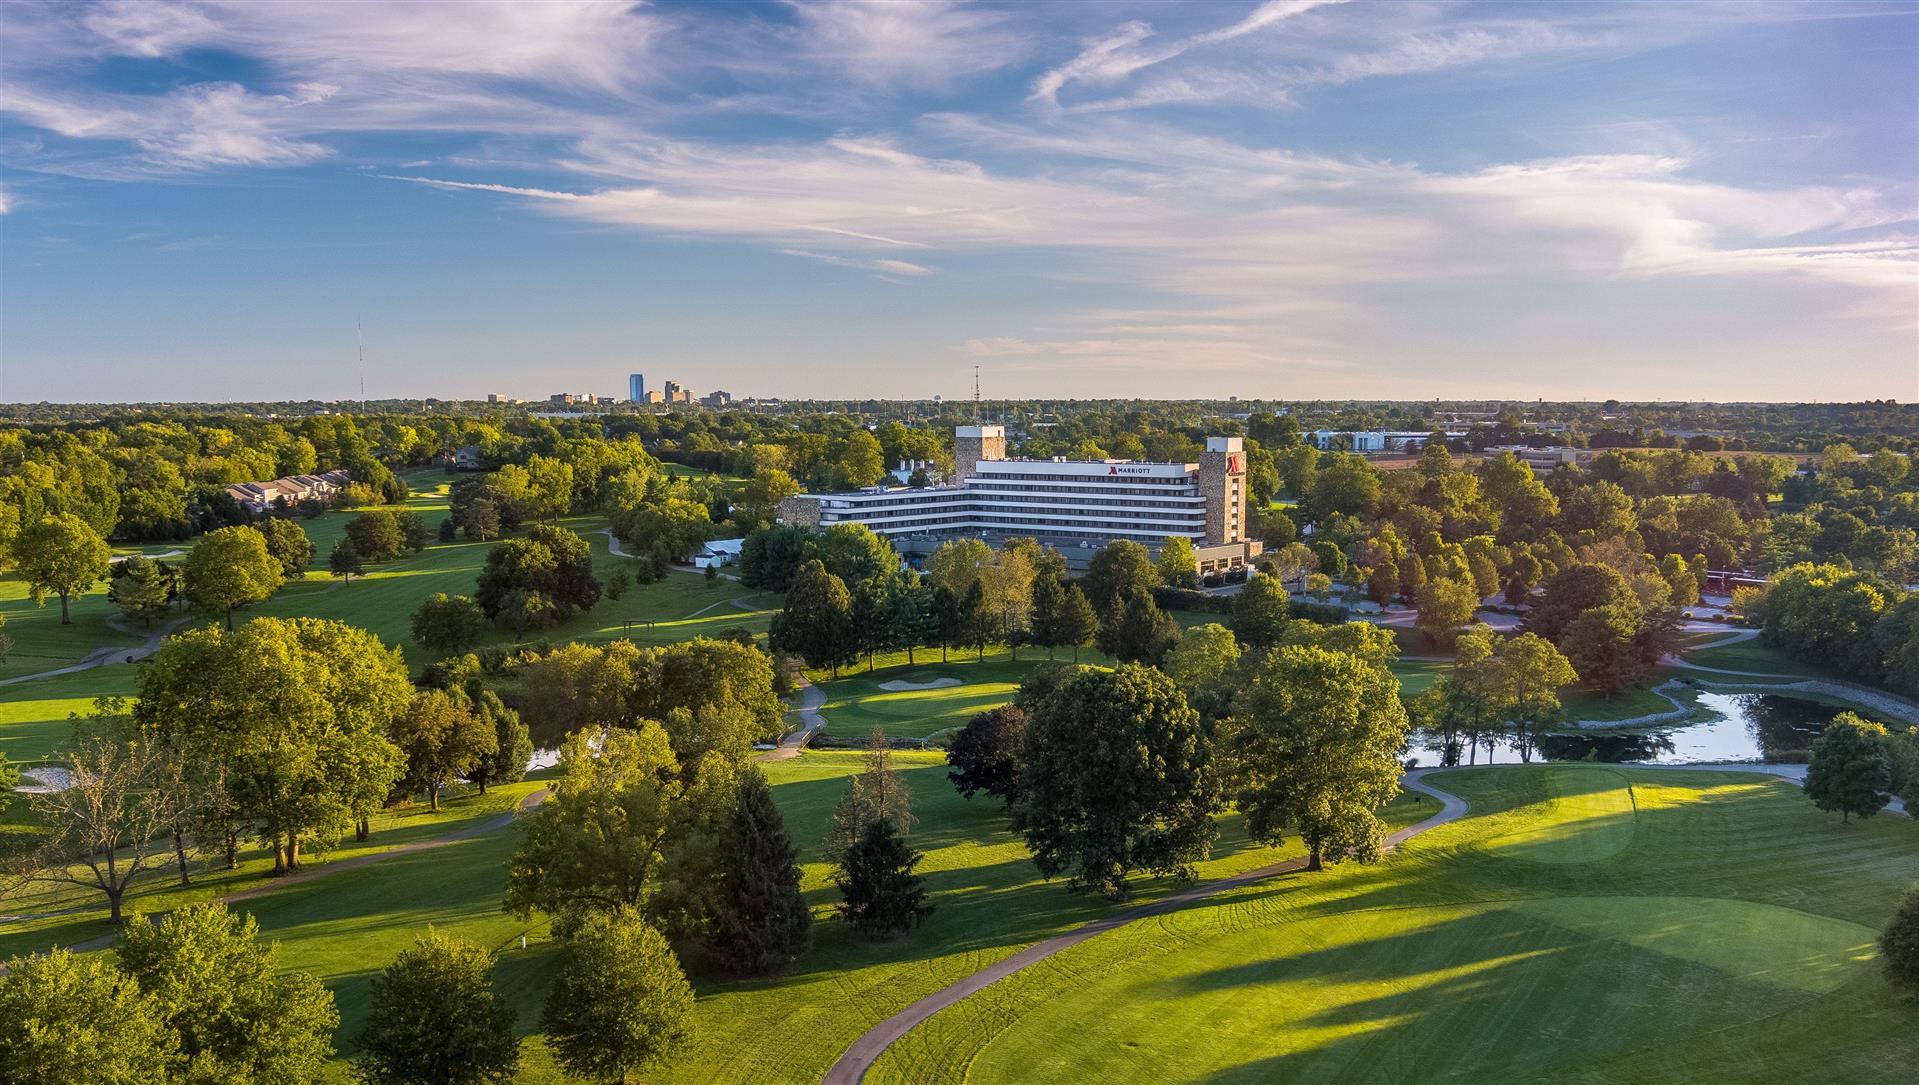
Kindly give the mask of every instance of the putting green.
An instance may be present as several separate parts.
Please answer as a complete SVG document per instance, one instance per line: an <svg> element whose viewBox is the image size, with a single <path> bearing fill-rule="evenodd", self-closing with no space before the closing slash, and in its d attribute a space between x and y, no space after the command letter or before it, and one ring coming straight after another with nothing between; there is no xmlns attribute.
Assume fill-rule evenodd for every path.
<svg viewBox="0 0 1919 1085"><path fill-rule="evenodd" d="M1049 1001L1030 1010L981 1051L970 1078L980 1082L1258 1082L1340 1080L1559 1080L1649 1044L1683 1044L1698 1034L1737 1025L1756 1012L1787 1012L1853 979L1870 979L1872 930L1856 924L1743 901L1655 898L1562 898L1530 902L1379 909L1259 926L1144 959L1114 973L1091 976L1073 998ZM1765 941L1790 947L1757 960L1743 952L1762 931Z"/></svg>
<svg viewBox="0 0 1919 1085"><path fill-rule="evenodd" d="M927 690L891 691L868 696L857 702L863 711L878 715L903 718L920 719L993 706L1011 701L1018 688L1015 683L993 682Z"/></svg>
<svg viewBox="0 0 1919 1085"><path fill-rule="evenodd" d="M1522 822L1522 827L1490 838L1483 845L1502 858L1544 863L1592 863L1618 854L1632 843L1637 812L1631 786L1623 774L1609 767L1556 767L1545 780L1549 798L1512 812L1510 818Z"/></svg>
<svg viewBox="0 0 1919 1085"><path fill-rule="evenodd" d="M921 738L964 725L972 716L1012 701L1025 674L1040 661L1023 660L1016 663L1008 661L934 663L915 667L890 667L870 673L851 674L820 684L828 699L823 709L831 735L856 739L878 724L893 738ZM958 683L929 688L887 690L884 684L901 683L924 686L941 679L954 679Z"/></svg>

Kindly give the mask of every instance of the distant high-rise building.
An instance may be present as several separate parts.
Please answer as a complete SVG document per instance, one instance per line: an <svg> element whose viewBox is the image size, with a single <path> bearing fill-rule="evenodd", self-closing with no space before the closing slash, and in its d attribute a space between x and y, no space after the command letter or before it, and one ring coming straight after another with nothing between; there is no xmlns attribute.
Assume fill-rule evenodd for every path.
<svg viewBox="0 0 1919 1085"><path fill-rule="evenodd" d="M687 403L691 402L690 390L673 380L667 380L664 385L665 399L666 403Z"/></svg>
<svg viewBox="0 0 1919 1085"><path fill-rule="evenodd" d="M640 403L646 401L644 375L636 373L629 376L629 386L628 401L632 403Z"/></svg>

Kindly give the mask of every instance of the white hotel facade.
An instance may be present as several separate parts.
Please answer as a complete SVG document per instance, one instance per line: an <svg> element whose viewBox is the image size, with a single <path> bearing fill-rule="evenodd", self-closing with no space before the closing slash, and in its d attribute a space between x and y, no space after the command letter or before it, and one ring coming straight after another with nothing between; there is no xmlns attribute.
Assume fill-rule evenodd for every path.
<svg viewBox="0 0 1919 1085"><path fill-rule="evenodd" d="M1056 546L1095 546L1125 538L1156 548L1171 535L1193 540L1201 573L1224 572L1250 565L1260 552L1260 541L1248 537L1244 451L1240 437L1209 437L1200 463L1007 459L1001 426L964 426L956 429L955 484L923 488L877 488L855 492L799 495L783 504L780 517L787 522L823 527L854 521L895 540L949 536L1033 536Z"/></svg>

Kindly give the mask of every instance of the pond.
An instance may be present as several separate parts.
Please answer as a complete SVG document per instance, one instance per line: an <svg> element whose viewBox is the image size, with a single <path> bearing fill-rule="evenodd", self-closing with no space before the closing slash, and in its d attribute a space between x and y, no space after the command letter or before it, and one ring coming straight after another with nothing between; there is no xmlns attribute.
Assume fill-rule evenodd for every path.
<svg viewBox="0 0 1919 1085"><path fill-rule="evenodd" d="M1710 717L1678 725L1621 732L1568 731L1541 736L1532 760L1594 760L1611 763L1690 764L1720 762L1804 762L1812 744L1832 717L1844 709L1799 698L1774 694L1735 694L1699 691L1696 702ZM1415 730L1409 754L1425 766L1447 762L1438 735ZM1509 737L1493 741L1490 752L1483 741L1477 753L1477 763L1520 763L1520 750ZM1455 750L1459 763L1469 760L1465 750Z"/></svg>

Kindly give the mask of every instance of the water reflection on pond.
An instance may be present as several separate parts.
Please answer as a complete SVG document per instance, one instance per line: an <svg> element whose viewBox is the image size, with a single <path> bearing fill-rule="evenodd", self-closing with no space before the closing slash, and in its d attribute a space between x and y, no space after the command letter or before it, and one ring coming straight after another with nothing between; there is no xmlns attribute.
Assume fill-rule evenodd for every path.
<svg viewBox="0 0 1919 1085"><path fill-rule="evenodd" d="M1531 760L1593 760L1611 763L1685 764L1715 762L1789 762L1805 760L1812 742L1841 709L1804 699L1774 694L1731 694L1700 691L1697 695L1698 706L1710 713L1709 718L1679 725L1623 732L1575 731L1541 735ZM1425 765L1468 762L1506 764L1522 762L1519 748L1509 737L1480 743L1474 759L1461 745L1447 752L1438 734L1415 730L1410 753Z"/></svg>

